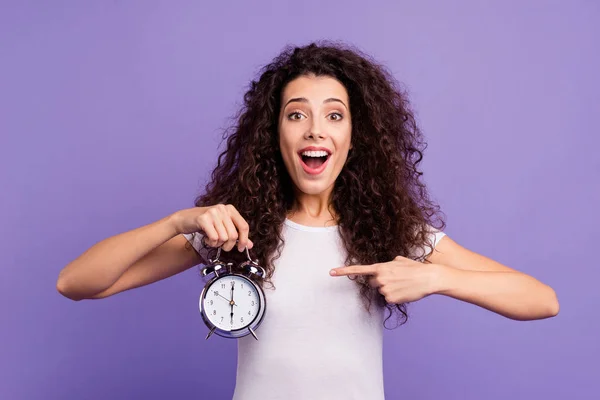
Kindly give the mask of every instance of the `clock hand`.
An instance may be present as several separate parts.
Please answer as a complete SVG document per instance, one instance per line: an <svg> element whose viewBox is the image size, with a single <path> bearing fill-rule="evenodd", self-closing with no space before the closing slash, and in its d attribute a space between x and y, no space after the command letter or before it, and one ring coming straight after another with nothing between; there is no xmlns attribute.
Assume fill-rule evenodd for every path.
<svg viewBox="0 0 600 400"><path fill-rule="evenodd" d="M229 303L231 303L231 301L225 297L219 294L218 296L224 299ZM233 305L237 306L239 305L235 304Z"/></svg>
<svg viewBox="0 0 600 400"><path fill-rule="evenodd" d="M231 311L230 315L231 319L231 324L233 324L233 317L234 313L233 312L233 308L235 303L233 298L234 294L234 289L235 281L232 281L231 292L231 302L230 300Z"/></svg>

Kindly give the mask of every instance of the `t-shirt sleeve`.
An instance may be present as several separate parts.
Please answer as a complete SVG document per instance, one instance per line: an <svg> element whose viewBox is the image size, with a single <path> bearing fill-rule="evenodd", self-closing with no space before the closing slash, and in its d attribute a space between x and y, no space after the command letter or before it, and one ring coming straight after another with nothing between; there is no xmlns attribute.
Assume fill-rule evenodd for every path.
<svg viewBox="0 0 600 400"><path fill-rule="evenodd" d="M442 231L436 229L429 225L428 226L429 236L433 245L434 249L436 247L439 242L445 235L447 234Z"/></svg>
<svg viewBox="0 0 600 400"><path fill-rule="evenodd" d="M203 235L197 231L196 233L186 234L182 234L188 241L194 249L200 256L203 264L207 264L209 259L210 259L209 250L206 246L203 241Z"/></svg>
<svg viewBox="0 0 600 400"><path fill-rule="evenodd" d="M431 254L440 241L447 234L429 225L427 225L426 243L423 248L417 250L412 252L412 258L422 260Z"/></svg>

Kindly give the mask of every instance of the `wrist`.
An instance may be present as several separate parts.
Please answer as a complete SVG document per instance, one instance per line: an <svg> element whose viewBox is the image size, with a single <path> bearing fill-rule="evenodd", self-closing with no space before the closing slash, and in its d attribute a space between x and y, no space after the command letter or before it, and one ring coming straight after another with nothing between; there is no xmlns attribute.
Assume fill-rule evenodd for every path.
<svg viewBox="0 0 600 400"><path fill-rule="evenodd" d="M163 223L165 227L172 235L172 237L179 235L181 232L181 216L179 211L178 211L171 214L159 221L162 225Z"/></svg>
<svg viewBox="0 0 600 400"><path fill-rule="evenodd" d="M456 271L455 269L441 264L431 264L432 272L432 294L444 294L451 290L452 284L453 279Z"/></svg>

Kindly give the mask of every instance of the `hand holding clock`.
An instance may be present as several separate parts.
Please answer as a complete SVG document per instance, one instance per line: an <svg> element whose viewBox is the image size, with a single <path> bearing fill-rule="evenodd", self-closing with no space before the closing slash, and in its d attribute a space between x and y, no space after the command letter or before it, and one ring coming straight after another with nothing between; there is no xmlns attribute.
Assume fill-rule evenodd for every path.
<svg viewBox="0 0 600 400"><path fill-rule="evenodd" d="M211 247L220 247L225 251L229 251L237 246L238 251L242 252L245 248L252 249L253 244L249 237L249 226L247 222L233 205L229 204L218 204L213 206L203 207L194 207L178 211L173 214L172 218L176 231L181 234L203 232L205 243Z"/></svg>

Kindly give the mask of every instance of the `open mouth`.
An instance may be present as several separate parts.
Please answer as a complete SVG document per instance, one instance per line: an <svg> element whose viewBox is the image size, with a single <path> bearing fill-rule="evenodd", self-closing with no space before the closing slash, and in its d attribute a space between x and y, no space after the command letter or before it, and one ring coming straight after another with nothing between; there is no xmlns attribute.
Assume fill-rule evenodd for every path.
<svg viewBox="0 0 600 400"><path fill-rule="evenodd" d="M318 174L324 171L326 167L328 161L330 157L329 153L325 151L306 151L299 154L302 166L305 172L312 175Z"/></svg>
<svg viewBox="0 0 600 400"><path fill-rule="evenodd" d="M309 168L314 169L316 169L322 166L327 160L329 156L328 155L316 157L314 157L302 155L301 157L304 164L306 164Z"/></svg>

